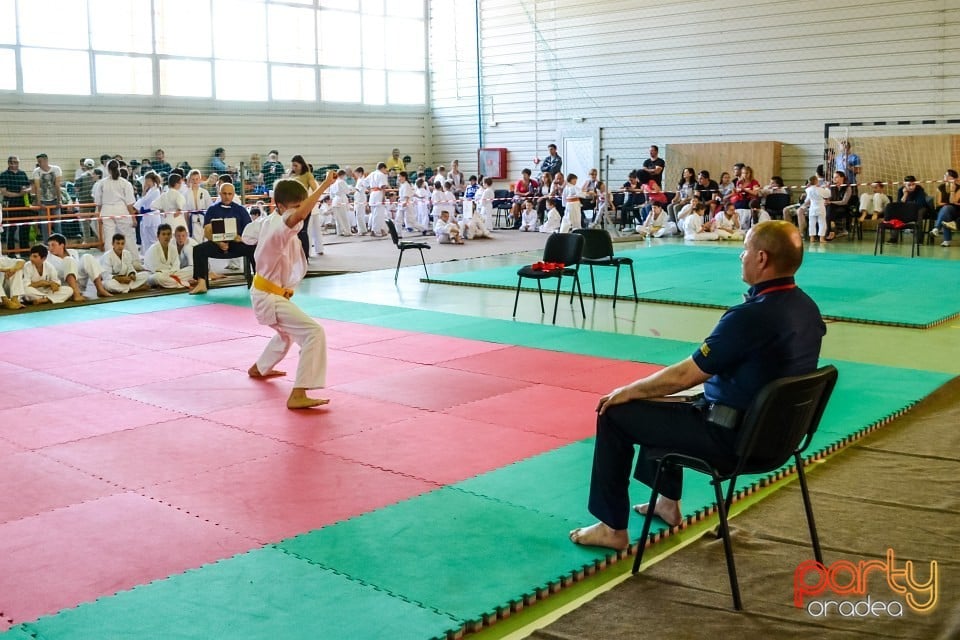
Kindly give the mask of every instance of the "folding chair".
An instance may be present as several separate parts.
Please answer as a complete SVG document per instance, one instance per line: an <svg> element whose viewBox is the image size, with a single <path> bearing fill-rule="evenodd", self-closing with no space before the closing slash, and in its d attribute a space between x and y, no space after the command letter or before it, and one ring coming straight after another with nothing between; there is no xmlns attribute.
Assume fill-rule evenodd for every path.
<svg viewBox="0 0 960 640"><path fill-rule="evenodd" d="M585 320L586 316L578 274L584 243L584 236L577 234L567 234L553 233L548 236L544 249L542 263L563 264L562 268L547 270L534 269L532 265L525 266L518 270L518 280L512 317L516 316L521 284L524 278L536 279L542 313L545 313L541 281L550 278L557 278L557 285L555 303L552 321L555 325L562 279L565 275L573 278L573 283L571 289L571 305L575 291L579 295L582 314Z"/></svg>
<svg viewBox="0 0 960 640"><path fill-rule="evenodd" d="M911 258L919 254L919 248L922 242L922 235L920 231L921 216L922 210L919 204L912 202L890 202L884 209L883 219L877 223L877 233L875 242L874 255L883 254L883 247L886 229L898 232L902 232L908 229L912 229L913 235L911 242Z"/></svg>
<svg viewBox="0 0 960 640"><path fill-rule="evenodd" d="M425 249L431 249L431 246L425 242L417 242L401 241L394 223L391 219L386 221L391 238L393 242L399 250L399 255L394 280L396 282L398 278L398 273L402 260L404 251L412 249L419 250L426 278L429 282L429 276L422 251Z"/></svg>
<svg viewBox="0 0 960 640"><path fill-rule="evenodd" d="M494 191L494 206L495 212L494 229L505 229L513 227L500 227L501 214L506 219L513 205L513 192L508 190L499 189Z"/></svg>
<svg viewBox="0 0 960 640"><path fill-rule="evenodd" d="M783 211L790 203L790 194L773 193L766 196L764 203L764 208L773 220L783 219Z"/></svg>
<svg viewBox="0 0 960 640"><path fill-rule="evenodd" d="M609 233L603 229L579 229L572 232L584 236L584 246L581 264L589 266L591 285L593 298L597 299L593 267L616 267L615 283L613 297L613 307L615 308L617 300L620 266L629 265L635 302L639 302L637 292L632 258L626 257L618 257L614 255L612 239Z"/></svg>
<svg viewBox="0 0 960 640"><path fill-rule="evenodd" d="M792 457L797 473L815 557L819 563L823 560L801 456L812 440L838 378L838 370L832 366L826 366L810 374L778 379L769 383L761 390L745 413L738 435L735 459L729 466L721 467L704 459L675 452L667 452L660 459L648 504L654 505L660 493L660 482L664 468L671 466L690 469L710 476L714 488L734 607L741 611L742 603L734 560L728 522L728 512L732 502L737 478L742 475L769 473L778 469ZM644 522L632 573L637 574L642 561L654 510L648 509ZM722 484L729 480L728 492L723 497Z"/></svg>

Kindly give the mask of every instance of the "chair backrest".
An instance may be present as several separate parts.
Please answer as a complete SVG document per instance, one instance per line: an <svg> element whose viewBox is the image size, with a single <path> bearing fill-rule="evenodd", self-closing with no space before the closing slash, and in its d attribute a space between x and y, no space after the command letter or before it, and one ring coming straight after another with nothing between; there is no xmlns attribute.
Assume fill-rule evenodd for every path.
<svg viewBox="0 0 960 640"><path fill-rule="evenodd" d="M388 229L389 233L394 244L399 247L399 236L395 225L393 221L387 218L386 222Z"/></svg>
<svg viewBox="0 0 960 640"><path fill-rule="evenodd" d="M584 242L584 238L581 234L565 233L553 233L548 236L544 249L543 256L543 262L561 263L567 266L574 266L579 264L583 253Z"/></svg>
<svg viewBox="0 0 960 640"><path fill-rule="evenodd" d="M513 191L502 189L496 189L494 192L494 199L493 206L499 208L507 208L512 206Z"/></svg>
<svg viewBox="0 0 960 640"><path fill-rule="evenodd" d="M584 239L584 245L582 253L582 257L586 259L598 259L602 258L613 257L614 253L612 239L608 231L604 229L588 229L583 228L572 231L575 234L582 235Z"/></svg>
<svg viewBox="0 0 960 640"><path fill-rule="evenodd" d="M617 209L621 208L625 201L625 192L615 192L612 196L613 206Z"/></svg>
<svg viewBox="0 0 960 640"><path fill-rule="evenodd" d="M805 449L816 430L837 381L838 373L835 367L829 365L809 374L778 379L767 384L759 393L747 411L738 435L737 452L739 459L737 474L763 473L777 469L796 452Z"/></svg>
<svg viewBox="0 0 960 640"><path fill-rule="evenodd" d="M883 216L885 223L895 219L907 223L915 223L919 220L921 208L920 205L914 202L891 202L886 205Z"/></svg>

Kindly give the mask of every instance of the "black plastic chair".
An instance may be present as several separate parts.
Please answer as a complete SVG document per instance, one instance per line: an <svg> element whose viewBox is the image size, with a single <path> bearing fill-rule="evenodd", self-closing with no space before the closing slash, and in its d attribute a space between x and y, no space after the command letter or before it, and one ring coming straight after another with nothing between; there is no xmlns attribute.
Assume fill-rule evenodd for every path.
<svg viewBox="0 0 960 640"><path fill-rule="evenodd" d="M422 252L425 249L431 249L431 246L425 242L417 242L401 241L393 221L389 219L386 221L391 238L393 242L399 250L399 255L395 274L394 281L397 282L399 270L402 260L404 251L412 249L419 250L426 278L429 282L429 274L426 267L425 259Z"/></svg>
<svg viewBox="0 0 960 640"><path fill-rule="evenodd" d="M494 199L493 206L495 210L495 214L494 229L509 228L513 227L501 227L500 223L501 215L506 219L510 213L513 203L513 192L509 190L498 189L494 191Z"/></svg>
<svg viewBox="0 0 960 640"><path fill-rule="evenodd" d="M728 523L728 511L732 502L737 478L744 474L770 473L778 469L792 457L796 468L815 557L822 564L823 559L803 467L802 453L809 445L815 433L838 378L837 368L828 365L810 374L773 380L762 389L746 412L739 430L735 459L731 466L722 468L706 460L679 453L668 452L661 457L648 505L656 504L663 468L670 466L686 468L709 475L715 492L721 534L723 541L734 606L737 611L743 609L736 572ZM637 573L641 564L654 510L648 509L644 522L632 573ZM730 481L725 499L722 488L723 481Z"/></svg>
<svg viewBox="0 0 960 640"><path fill-rule="evenodd" d="M911 258L919 254L919 247L923 237L920 231L921 216L922 210L919 204L912 202L890 202L884 209L883 219L877 223L877 233L875 242L874 255L883 254L883 247L886 229L896 232L901 232L908 229L913 229L913 238L911 242ZM905 234L901 233L899 237L903 238Z"/></svg>
<svg viewBox="0 0 960 640"><path fill-rule="evenodd" d="M573 283L571 289L571 305L575 292L579 295L582 314L586 320L585 308L578 273L584 246L584 236L577 234L567 234L553 233L548 236L544 249L542 261L546 263L564 264L563 268L546 271L533 269L533 265L527 265L518 270L518 280L512 317L516 317L521 284L524 278L536 279L542 313L545 313L541 281L550 278L557 278L556 298L552 321L555 325L562 280L565 275L573 278Z"/></svg>
<svg viewBox="0 0 960 640"><path fill-rule="evenodd" d="M597 299L593 267L616 267L615 283L613 295L613 307L615 308L617 301L620 267L629 265L635 302L639 302L637 292L632 258L615 256L611 236L605 229L578 229L572 232L584 236L584 246L581 264L589 266L592 294L593 298Z"/></svg>

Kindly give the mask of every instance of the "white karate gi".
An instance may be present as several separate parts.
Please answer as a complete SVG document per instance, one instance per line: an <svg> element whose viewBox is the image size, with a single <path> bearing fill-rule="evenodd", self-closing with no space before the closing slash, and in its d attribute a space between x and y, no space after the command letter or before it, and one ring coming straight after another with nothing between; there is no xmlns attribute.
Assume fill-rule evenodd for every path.
<svg viewBox="0 0 960 640"><path fill-rule="evenodd" d="M643 224L638 227L638 232L645 237L647 235L658 238L668 235L675 235L677 232L677 225L669 219L669 215L665 210L661 209L660 215L655 216L652 210Z"/></svg>
<svg viewBox="0 0 960 640"><path fill-rule="evenodd" d="M294 384L295 388L314 389L324 387L326 374L326 344L324 329L285 296L264 292L255 287L250 290L254 313L259 323L273 328L277 333L266 346L256 365L261 374L267 373L286 356L293 341L300 345L300 355ZM264 219L258 239L255 257L258 275L281 287L295 289L307 272L307 264L297 234L302 225L298 224L293 228L288 227L284 216L276 211Z"/></svg>
<svg viewBox="0 0 960 640"><path fill-rule="evenodd" d="M24 296L26 300L34 302L43 297L47 298L55 304L62 303L72 298L73 291L69 286L63 285L57 275L56 269L52 265L44 261L42 273L37 271L32 262L28 260L21 271L25 286L24 291ZM31 284L43 280L55 282L61 286L55 291L48 287L36 287Z"/></svg>
<svg viewBox="0 0 960 640"><path fill-rule="evenodd" d="M9 278L1 271L0 272L0 291L4 296L18 301L25 293L25 286L22 269L15 273ZM20 260L0 255L0 270L5 270L14 268Z"/></svg>
<svg viewBox="0 0 960 640"><path fill-rule="evenodd" d="M399 183L398 201L397 224L398 228L404 230L410 229L414 231L422 233L425 227L418 223L416 212L416 206L414 201L415 191L414 185L408 182Z"/></svg>
<svg viewBox="0 0 960 640"><path fill-rule="evenodd" d="M387 216L387 209L384 203L385 195L384 190L389 188L389 184L387 175L378 170L373 172L366 178L370 189L370 205L371 209L370 226L370 230L376 234L384 234L387 230L386 222Z"/></svg>
<svg viewBox="0 0 960 640"><path fill-rule="evenodd" d="M60 282L67 286L67 278L71 275L76 278L78 287L81 293L86 296L86 290L103 274L103 267L92 254L86 254L80 255L76 249L67 249L68 256L61 258L49 253L46 262L52 265L56 271Z"/></svg>
<svg viewBox="0 0 960 640"><path fill-rule="evenodd" d="M189 272L192 278L192 268L194 263L193 256L193 248L199 244L193 239L188 237L186 242L183 247L179 249L179 269L185 269L190 268ZM244 232L248 229L245 227Z"/></svg>
<svg viewBox="0 0 960 640"><path fill-rule="evenodd" d="M356 181L354 189L354 222L359 234L364 234L368 231L367 218L367 192L369 188L367 177L364 177Z"/></svg>
<svg viewBox="0 0 960 640"><path fill-rule="evenodd" d="M129 182L122 178L115 180L109 177L105 177L97 182L93 191L93 196L101 216L103 232L102 239L105 250L109 251L113 235L117 233L124 235L127 247L137 248L136 239L135 218L131 216L127 207L135 204L135 198L133 188Z"/></svg>
<svg viewBox="0 0 960 640"><path fill-rule="evenodd" d="M865 211L872 215L878 215L882 214L886 206L890 202L890 198L884 193L865 193L860 195L859 204L859 209L861 212Z"/></svg>
<svg viewBox="0 0 960 640"><path fill-rule="evenodd" d="M145 250L145 248L150 246L157 240L157 229L160 223L160 216L154 211L154 203L161 196L162 192L159 187L153 186L135 202L134 207L142 214L140 220L141 242L141 248ZM105 250L110 246L105 242Z"/></svg>
<svg viewBox="0 0 960 640"><path fill-rule="evenodd" d="M101 256L101 263L104 269L103 276L103 286L112 293L125 293L138 288L147 283L150 275L149 273L138 269L138 267L142 268L139 258L126 247L119 258L112 248ZM121 283L114 279L114 276L129 276L134 276L134 281L126 284Z"/></svg>
<svg viewBox="0 0 960 640"><path fill-rule="evenodd" d="M171 189L167 188L153 203L156 210L166 213L164 216L157 216L158 220L157 227L160 223L160 218L165 223L171 225L171 230L175 232L178 226L182 226L189 229L184 211L186 206L186 201L182 193L177 189Z"/></svg>
<svg viewBox="0 0 960 640"><path fill-rule="evenodd" d="M728 218L724 212L718 212L713 219L715 231L721 240L742 240L745 234L740 227L739 211L737 216L733 218Z"/></svg>
<svg viewBox="0 0 960 640"><path fill-rule="evenodd" d="M494 217L493 213L495 194L494 189L490 188L485 188L481 191L479 191L475 194L477 210L482 217L484 226L488 229L492 229L494 225Z"/></svg>
<svg viewBox="0 0 960 640"><path fill-rule="evenodd" d="M715 232L709 231L702 231L703 227L703 221L700 215L695 212L688 215L683 219L684 239L698 241L714 241L719 239L719 235Z"/></svg>
<svg viewBox="0 0 960 640"><path fill-rule="evenodd" d="M539 231L543 233L551 233L560 232L562 221L559 211L556 207L547 206L545 209L545 219L542 225L540 226Z"/></svg>
<svg viewBox="0 0 960 640"><path fill-rule="evenodd" d="M826 201L830 196L830 188L810 185L805 189L806 197L805 202L808 206L808 213L807 211L809 236L816 236L825 237L828 231L826 223Z"/></svg>
<svg viewBox="0 0 960 640"><path fill-rule="evenodd" d="M149 247L144 258L144 267L153 274L148 276L148 280L152 286L158 286L164 288L186 288L192 276L192 267L181 267L181 261L175 240L171 239L164 254L164 248L159 241Z"/></svg>
<svg viewBox="0 0 960 640"><path fill-rule="evenodd" d="M430 216L431 200L429 190L425 187L415 189L416 218L419 225L425 229L430 227Z"/></svg>
<svg viewBox="0 0 960 640"><path fill-rule="evenodd" d="M536 209L533 209L523 209L521 215L521 222L520 231L538 231L538 217Z"/></svg>
<svg viewBox="0 0 960 640"><path fill-rule="evenodd" d="M190 212L190 225L191 237L199 243L205 241L203 219L206 211L212 204L212 199L209 193L204 189L199 187L196 194L188 186L186 190L181 192L185 199L184 210Z"/></svg>
<svg viewBox="0 0 960 640"><path fill-rule="evenodd" d="M339 236L351 236L353 226L350 214L350 205L348 195L350 188L344 179L338 178L330 188L327 193L331 196L331 208Z"/></svg>
<svg viewBox="0 0 960 640"><path fill-rule="evenodd" d="M576 185L567 184L562 191L562 199L564 203L564 214L562 219L560 232L565 233L582 228L582 215L580 199L581 191Z"/></svg>

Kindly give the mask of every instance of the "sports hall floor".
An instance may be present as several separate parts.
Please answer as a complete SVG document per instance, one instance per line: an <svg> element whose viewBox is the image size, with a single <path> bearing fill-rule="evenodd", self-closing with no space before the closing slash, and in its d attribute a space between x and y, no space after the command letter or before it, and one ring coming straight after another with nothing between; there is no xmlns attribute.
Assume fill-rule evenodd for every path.
<svg viewBox="0 0 960 640"><path fill-rule="evenodd" d="M0 372L6 382L0 405L0 604L0 638L432 638L478 631L485 637L528 634L537 618L608 582L629 564L604 551L576 548L565 539L566 529L591 521L585 506L595 400L602 392L686 356L722 313L715 308L586 299L587 320L563 298L555 327L540 311L535 294L522 293L517 320L511 319L513 291L424 283L422 268L409 253L395 285L392 267L307 279L294 299L328 329L330 406L317 412L292 414L282 407L290 380L260 384L242 374L270 335L252 317L243 287L216 289L203 299L171 295L0 317ZM960 317L926 329L830 321L822 357L838 364L847 384L837 398L836 428L824 429L821 459L861 433L883 425L960 373ZM654 548L665 554L710 526L707 490L694 483L685 498L687 524ZM431 278L536 261L538 250L430 264ZM925 247L921 258L902 257L903 280L889 286L910 287L912 263L942 266L941 277L956 279L960 250ZM852 255L868 266L873 259L872 236L863 242L837 241L813 253ZM617 250L657 251L678 241L616 243ZM761 478L740 503L751 511L763 509ZM392 246L381 241L382 257L369 263L381 268L397 259ZM740 273L735 251L728 251L730 273ZM655 268L637 275L638 283L658 278ZM325 256L334 264L339 249L333 244ZM891 247L886 255L900 257L907 247Z"/></svg>

